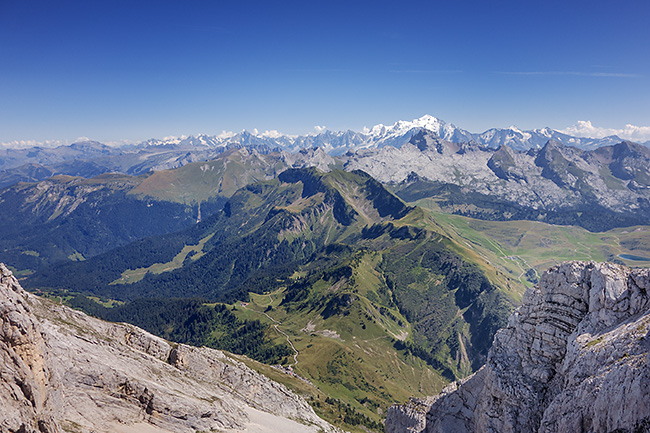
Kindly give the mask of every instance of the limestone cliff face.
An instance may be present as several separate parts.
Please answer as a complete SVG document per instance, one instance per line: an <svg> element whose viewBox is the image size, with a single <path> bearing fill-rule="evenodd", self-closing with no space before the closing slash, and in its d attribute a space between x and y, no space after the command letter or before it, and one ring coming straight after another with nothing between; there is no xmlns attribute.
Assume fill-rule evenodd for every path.
<svg viewBox="0 0 650 433"><path fill-rule="evenodd" d="M317 417L309 405L282 385L269 380L223 352L205 348L195 348L183 345L172 345L132 325L108 323L26 293L7 269L0 265L0 432L58 432L63 431L86 432L188 432L205 431L270 432L274 431L299 432L334 431L333 427Z"/></svg>
<svg viewBox="0 0 650 433"><path fill-rule="evenodd" d="M4 265L0 263L0 431L17 432L59 432L58 426L52 418L53 406L50 397L50 389L55 393L56 382L52 380L52 375L47 356L47 349L38 324L32 315L27 295Z"/></svg>
<svg viewBox="0 0 650 433"><path fill-rule="evenodd" d="M510 317L508 326L497 333L486 364L482 369L464 381L450 385L438 396L431 399L426 415L407 416L413 412L408 406L395 406L390 409L386 425L387 432L598 432L650 432L650 269L631 269L611 264L572 262L551 268L542 277L538 286L525 294L522 306Z"/></svg>

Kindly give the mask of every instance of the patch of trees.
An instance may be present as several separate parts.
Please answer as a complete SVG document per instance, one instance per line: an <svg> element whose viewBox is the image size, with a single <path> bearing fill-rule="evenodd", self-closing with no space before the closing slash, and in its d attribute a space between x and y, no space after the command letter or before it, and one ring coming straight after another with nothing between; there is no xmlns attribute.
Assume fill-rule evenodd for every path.
<svg viewBox="0 0 650 433"><path fill-rule="evenodd" d="M487 353L492 344L493 339L496 332L507 325L507 319L514 306L501 292L495 291L483 292L466 311L463 316L464 320L470 325L470 335L471 346L466 350L470 351L470 359L472 362L472 369L476 370L482 366L486 361L487 357Z"/></svg>
<svg viewBox="0 0 650 433"><path fill-rule="evenodd" d="M108 296L114 292L108 284L119 278L124 270L150 266L155 263L165 263L171 261L182 249L186 242L195 240L185 232L161 236L155 236L139 240L81 262L65 262L56 264L43 269L25 281L25 287L32 287L62 289L74 292L91 293Z"/></svg>
<svg viewBox="0 0 650 433"><path fill-rule="evenodd" d="M339 419L346 424L353 426L361 425L375 431L384 431L384 427L382 423L373 420L355 410L349 403L344 403L337 399L327 396L325 402ZM316 406L320 409L320 403Z"/></svg>
<svg viewBox="0 0 650 433"><path fill-rule="evenodd" d="M448 368L445 364L435 357L430 351L419 345L406 341L397 340L392 346L397 350L404 351L411 354L416 357L421 359L429 365L440 372L442 376L451 381L456 380L456 377L452 370Z"/></svg>
<svg viewBox="0 0 650 433"><path fill-rule="evenodd" d="M109 321L130 323L171 341L198 346L205 346L248 356L253 359L269 364L279 363L283 358L293 353L286 343L274 344L267 334L269 330L268 326L256 320L240 320L224 304L206 305L198 299L139 299L120 306L107 308L82 295L77 295L68 302L71 307L80 309L92 315Z"/></svg>
<svg viewBox="0 0 650 433"><path fill-rule="evenodd" d="M385 255L381 266L387 283L392 292L394 300L400 311L414 327L413 343L406 349L443 372L445 367L439 362L444 353L450 353L454 359L460 349L458 339L463 333L463 323L469 324L470 347L466 347L473 369L477 369L484 362L495 332L504 325L511 308L504 295L497 291L477 266L467 262L446 247L443 239L404 243ZM460 309L466 311L464 316L458 317Z"/></svg>
<svg viewBox="0 0 650 433"><path fill-rule="evenodd" d="M293 273L298 264L303 263L311 254L312 249L306 248L302 238L291 241L283 240L279 242L275 232L269 231L246 236L240 239L228 240L217 244L201 258L176 271L155 275L147 275L143 280L128 287L110 286L106 290L116 290L115 296L121 299L129 296L129 292L144 297L166 296L171 297L190 297L197 296L215 301L224 302L247 299L248 292L261 293L277 285L277 280L286 278Z"/></svg>

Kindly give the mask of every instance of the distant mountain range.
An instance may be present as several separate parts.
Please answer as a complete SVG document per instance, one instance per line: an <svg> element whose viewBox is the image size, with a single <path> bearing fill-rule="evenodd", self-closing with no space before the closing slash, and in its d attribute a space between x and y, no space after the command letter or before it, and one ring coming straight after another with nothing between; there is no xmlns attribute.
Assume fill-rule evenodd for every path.
<svg viewBox="0 0 650 433"><path fill-rule="evenodd" d="M647 224L650 219L650 148L626 141L592 150L583 150L568 146L551 139L541 148L519 151L503 145L496 150L475 145L445 141L428 131L422 131L400 148L385 147L380 149L370 149L346 155L345 170L362 170L381 182L393 185L393 191L408 203L432 197L445 211L483 219L500 220L537 220L555 224L578 225L593 231L604 231L616 227Z"/></svg>
<svg viewBox="0 0 650 433"><path fill-rule="evenodd" d="M442 139L433 131L421 129L400 147L366 148L336 156L328 155L323 148L302 149L294 154L286 151L264 153L248 146L230 150L184 151L155 148L159 153L145 149L138 152L101 156L93 161L73 160L64 163L79 176L51 176L53 172L43 169L39 173L50 179L34 183L15 183L0 190L0 216L5 224L0 241L0 259L20 269L36 269L60 259L84 259L143 237L181 229L218 211L237 190L259 181L270 181L289 168L315 167L322 172L340 169L351 172L361 170L386 185L403 200L466 216L488 220L530 220L565 225L575 225L597 232L614 228L648 224L650 220L650 148L626 141L592 150L581 150L550 139L542 148L522 151L503 145L496 149L469 143L456 143ZM105 174L87 179L95 173L87 167L104 167L103 171L123 171L137 175ZM93 154L101 153L102 145L86 144ZM111 164L118 169L105 168Z"/></svg>
<svg viewBox="0 0 650 433"><path fill-rule="evenodd" d="M497 148L506 145L516 150L526 150L532 148L541 148L550 138L568 146L572 146L587 150L624 141L619 136L612 136L601 138L588 138L571 136L550 128L546 128L523 131L514 126L507 128L493 128L479 134L469 132L429 115L410 121L399 121L390 126L379 124L359 132L353 131L324 131L316 135L294 136L268 132L260 134L255 134L245 131L236 134L226 133L216 136L202 135L160 140L153 139L140 143L137 147L161 146L166 147L233 147L252 146L260 149L277 149L295 152L300 149L317 147L322 148L329 154L335 155L366 148L381 148L387 146L399 147L410 140L412 136L424 129L434 133L444 140L456 143L473 143L491 148Z"/></svg>
<svg viewBox="0 0 650 433"><path fill-rule="evenodd" d="M591 150L620 143L622 139L616 136L612 136L599 139L574 137L549 128L522 131L515 127L500 129L490 129L480 134L474 134L431 116L427 115L411 121L399 121L390 126L380 124L362 131L324 131L315 135L286 135L275 132L253 133L246 131L211 136L206 135L161 139L151 139L135 145L120 147L113 147L94 141L79 142L54 148L36 147L25 149L0 149L0 188L22 181L32 182L46 179L57 174L73 175L87 178L108 172L115 172L134 175L179 167L192 162L212 160L226 150L245 148L264 154L273 152L296 153L302 150L320 149L329 156L340 156L369 149L381 149L387 147L399 148L410 141L412 137L425 130L451 143L466 143L475 147L495 149L505 145L514 150L540 149L550 140L584 150Z"/></svg>

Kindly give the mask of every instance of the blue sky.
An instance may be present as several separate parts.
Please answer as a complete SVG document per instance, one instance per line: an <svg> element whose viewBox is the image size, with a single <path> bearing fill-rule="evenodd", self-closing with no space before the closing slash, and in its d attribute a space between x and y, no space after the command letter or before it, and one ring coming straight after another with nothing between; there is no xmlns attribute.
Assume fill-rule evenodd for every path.
<svg viewBox="0 0 650 433"><path fill-rule="evenodd" d="M642 0L614 2L597 0L583 1L386 1L271 2L241 1L54 1L0 0L0 143L19 141L73 140L82 135L99 141L142 140L153 137L259 129L295 134L312 132L317 124L332 130L359 129L379 123L389 124L430 114L473 132L513 125L526 129L548 126L559 129L619 131L627 126L649 127L650 119L650 2Z"/></svg>

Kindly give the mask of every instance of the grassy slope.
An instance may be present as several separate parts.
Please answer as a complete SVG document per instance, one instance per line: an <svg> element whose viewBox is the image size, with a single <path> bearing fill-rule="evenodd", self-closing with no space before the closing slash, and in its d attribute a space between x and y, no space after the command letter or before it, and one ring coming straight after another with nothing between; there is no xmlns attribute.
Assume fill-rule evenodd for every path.
<svg viewBox="0 0 650 433"><path fill-rule="evenodd" d="M137 187L132 190L131 194L153 197L162 200L179 202L186 204L204 202L217 196L230 197L240 188L252 183L259 181L272 179L280 172L287 168L286 164L270 156L257 154L249 155L236 150L227 152L213 160L188 164L180 168L155 172Z"/></svg>
<svg viewBox="0 0 650 433"><path fill-rule="evenodd" d="M286 287L269 294L251 294L250 303L244 306L235 303L236 314L242 318L257 319L276 327L276 344L290 339L297 352L296 358L290 357L286 361L298 375L307 379L317 387L317 392L348 403L358 412L377 422L382 421L388 407L396 401L403 401L412 396L424 396L438 393L447 382L437 371L420 359L404 351L396 350L394 344L395 338L405 338L411 327L397 309L389 309L390 315L380 313L377 293L378 275L372 270L378 258L375 254L362 256L354 273L355 278L345 281L338 281L330 287L327 281L320 280L315 284L309 308L300 308L294 304L282 305ZM348 293L356 295L356 300L338 314L324 317L325 305L312 309L322 292ZM395 319L402 321L400 326Z"/></svg>
<svg viewBox="0 0 650 433"><path fill-rule="evenodd" d="M619 254L629 254L650 258L650 226L640 226L615 229L601 233L594 233L577 226L559 226L533 221L484 221L440 212L432 200L425 199L415 203L423 208L427 208L427 214L447 233L461 245L481 256L501 273L519 281L523 286L530 287L533 283L527 279L525 273L533 268L538 276L551 266L569 260L615 261L631 266L650 266L650 261L633 261L620 258Z"/></svg>

